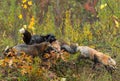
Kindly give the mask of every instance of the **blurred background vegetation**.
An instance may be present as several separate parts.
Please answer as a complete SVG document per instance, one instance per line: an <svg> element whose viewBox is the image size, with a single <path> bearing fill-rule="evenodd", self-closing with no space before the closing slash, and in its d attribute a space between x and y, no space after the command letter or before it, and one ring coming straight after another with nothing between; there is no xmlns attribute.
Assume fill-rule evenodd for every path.
<svg viewBox="0 0 120 81"><path fill-rule="evenodd" d="M0 39L1 37L0 44L0 50L1 48L0 55L2 51L6 46L13 46L17 44L23 43L22 38L19 32L19 29L23 27L27 27L29 31L33 34L37 34L44 35L49 33L53 33L57 38L58 39L62 39L69 43L74 42L72 43L77 43L80 45L86 45L96 49L105 53L109 53L111 57L112 56L116 56L115 60L117 61L119 69L120 59L119 61L120 55L120 43L120 4L119 6L120 2L119 0L2 0L4 1L0 1ZM78 69L80 73L81 71L80 75L74 76L75 75L71 75L73 71L67 71L65 77L69 78L68 79L68 81L112 81L113 78L108 74L106 73L91 73L90 69L87 69L91 67L84 68L85 65L79 67ZM118 74L116 72L116 77L114 74L114 80L118 81L120 78Z"/></svg>

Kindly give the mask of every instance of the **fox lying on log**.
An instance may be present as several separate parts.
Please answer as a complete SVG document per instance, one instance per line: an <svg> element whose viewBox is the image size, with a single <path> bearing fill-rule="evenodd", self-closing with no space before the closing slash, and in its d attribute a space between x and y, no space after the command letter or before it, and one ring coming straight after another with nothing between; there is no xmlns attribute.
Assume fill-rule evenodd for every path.
<svg viewBox="0 0 120 81"><path fill-rule="evenodd" d="M93 69L94 69L97 63L100 63L104 65L108 72L110 72L114 69L116 69L116 61L110 57L110 56L96 50L87 46L78 46L76 50L77 52L81 52L81 55L79 59L83 58L87 58L93 61L94 61Z"/></svg>

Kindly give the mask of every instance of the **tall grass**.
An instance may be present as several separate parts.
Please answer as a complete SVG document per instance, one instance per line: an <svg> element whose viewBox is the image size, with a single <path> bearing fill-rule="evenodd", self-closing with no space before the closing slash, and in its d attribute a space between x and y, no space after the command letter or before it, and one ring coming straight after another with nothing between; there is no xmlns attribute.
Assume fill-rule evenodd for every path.
<svg viewBox="0 0 120 81"><path fill-rule="evenodd" d="M114 59L117 61L118 70L120 67L120 59L119 61L120 55L120 43L120 32L120 15L119 4L120 2L117 0L101 0L96 7L98 14L99 19L91 24L92 23L86 22L78 24L74 21L74 25L72 25L71 20L71 10L66 10L64 13L65 17L61 20L63 20L60 26L61 27L56 27L55 24L53 9L52 4L49 7L43 22L42 24L39 24L37 15L39 8L34 2L34 0L33 1L31 6L26 9L25 9L20 5L24 4L21 2L24 0L3 0L5 1L0 1L0 39L1 37L0 44L0 53L7 46L13 46L16 44L23 43L22 38L22 37L18 31L21 27L22 28L25 24L28 28L31 22L31 18L34 17L34 24L32 25L32 29L29 29L31 33L36 34L40 34L44 35L50 33L55 34L55 35L58 39L62 39L66 41L71 43L74 42L79 44L80 45L86 45L96 49L105 53L109 53L110 56L118 56ZM57 76L59 76L55 79L53 79L53 81L60 80L62 81L63 78L66 78L66 81L117 81L120 79L119 74L120 76L120 72L115 72L113 73L115 74L111 75L104 69L103 69L99 71L95 71L91 70L91 68L92 62L88 61L89 62L79 62L76 60L78 56L79 55L71 55L71 57L69 60L70 62L73 61L75 62L75 66L74 68L72 64L68 66L66 65L68 64L62 65L62 64L61 60L58 64L58 66L55 66L56 70L54 70ZM45 71L46 75L46 77L43 71L44 75L40 76L36 74L39 70L40 68L35 66L39 66L38 61L33 65L33 70L30 75L26 75L22 76L18 70L19 81L32 81L34 80L39 81L51 79L47 76L50 74ZM100 10L100 6L106 4L108 5L104 8ZM19 15L22 14L22 18L20 20ZM2 72L0 72L0 77L2 76ZM62 74L62 69L64 73L66 74ZM30 1L32 0L28 0L26 1ZM8 74L11 72L7 72ZM82 19L82 14L81 17Z"/></svg>

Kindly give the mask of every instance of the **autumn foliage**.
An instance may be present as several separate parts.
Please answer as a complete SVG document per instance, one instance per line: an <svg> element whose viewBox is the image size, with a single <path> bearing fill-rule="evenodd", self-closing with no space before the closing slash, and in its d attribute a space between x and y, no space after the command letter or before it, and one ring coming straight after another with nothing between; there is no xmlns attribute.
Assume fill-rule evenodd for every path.
<svg viewBox="0 0 120 81"><path fill-rule="evenodd" d="M120 44L120 13L119 7L120 1L118 0L4 0L0 2L0 39L0 80L3 81L119 81L120 77L120 59L119 61L120 55L119 56L120 51L120 47L119 42ZM4 58L3 51L6 46L14 46L18 44L22 44L23 43L22 36L18 31L18 30L23 27L29 30L34 36L34 34L43 35L50 33L54 34L58 40L63 40L67 42L69 44L73 43L77 43L81 46L88 46L104 53L109 53L108 55L112 57L117 57L115 58L114 58L117 64L118 70L114 71L112 75L109 74L102 65L97 67L97 69L93 71L91 68L93 63L89 60L78 61L78 57L81 55L77 53L75 54L70 54L66 52L62 51L62 53L60 54L55 52L45 53L40 57L32 57L27 54L23 53L20 55L16 55L14 51L10 52L9 51L9 56L5 57Z"/></svg>

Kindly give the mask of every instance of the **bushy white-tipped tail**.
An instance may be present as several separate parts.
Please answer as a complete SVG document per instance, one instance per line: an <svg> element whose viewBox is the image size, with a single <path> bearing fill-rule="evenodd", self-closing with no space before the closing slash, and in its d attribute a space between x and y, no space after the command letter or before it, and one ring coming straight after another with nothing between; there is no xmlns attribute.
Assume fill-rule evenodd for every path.
<svg viewBox="0 0 120 81"><path fill-rule="evenodd" d="M18 31L21 33L25 33L25 29L23 28L22 28Z"/></svg>

